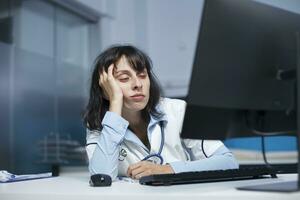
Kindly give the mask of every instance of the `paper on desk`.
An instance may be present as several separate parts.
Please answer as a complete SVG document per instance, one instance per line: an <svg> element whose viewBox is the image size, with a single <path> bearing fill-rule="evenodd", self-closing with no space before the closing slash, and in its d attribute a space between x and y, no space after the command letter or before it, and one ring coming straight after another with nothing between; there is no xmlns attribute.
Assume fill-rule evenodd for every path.
<svg viewBox="0 0 300 200"><path fill-rule="evenodd" d="M52 173L51 172L47 173L32 174L18 175L12 174L8 172L5 170L0 170L0 183L14 182L19 181L31 180L36 179L52 177Z"/></svg>
<svg viewBox="0 0 300 200"><path fill-rule="evenodd" d="M138 180L130 178L131 177L120 176L118 178L117 176L117 181L121 181L133 183L138 183Z"/></svg>

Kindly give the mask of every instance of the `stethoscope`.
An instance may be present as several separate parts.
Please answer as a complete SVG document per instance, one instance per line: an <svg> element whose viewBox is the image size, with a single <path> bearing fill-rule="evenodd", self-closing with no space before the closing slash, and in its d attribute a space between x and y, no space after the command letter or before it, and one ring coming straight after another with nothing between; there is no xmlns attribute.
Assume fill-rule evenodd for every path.
<svg viewBox="0 0 300 200"><path fill-rule="evenodd" d="M142 161L153 161L151 160L149 159L151 158L155 158L159 159L159 163L162 164L163 164L164 161L162 156L161 155L165 140L164 127L163 121L160 121L159 123L161 131L161 142L159 150L157 153L150 154L142 159Z"/></svg>
<svg viewBox="0 0 300 200"><path fill-rule="evenodd" d="M155 158L155 156L158 160L159 158L159 163L162 164L164 163L164 160L162 156L161 155L165 141L164 126L163 121L160 121L159 124L161 131L161 141L159 151L156 153L150 154L142 159L142 161L149 161L154 162L154 160L150 160L151 158ZM201 148L203 153L206 158L209 158L209 156L205 153L204 148L204 140L202 140L201 143Z"/></svg>

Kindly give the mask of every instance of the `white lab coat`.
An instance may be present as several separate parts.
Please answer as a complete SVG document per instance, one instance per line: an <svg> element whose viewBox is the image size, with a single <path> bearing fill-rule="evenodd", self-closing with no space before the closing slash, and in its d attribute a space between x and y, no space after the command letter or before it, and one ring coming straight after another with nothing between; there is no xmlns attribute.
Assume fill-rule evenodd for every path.
<svg viewBox="0 0 300 200"><path fill-rule="evenodd" d="M169 163L177 161L182 161L197 160L205 158L201 146L201 140L197 140L187 139L182 140L180 137L185 111L186 104L185 101L176 99L163 98L160 103L161 109L165 114L167 121L164 129L165 135L165 141L163 149L161 154L164 159L164 163ZM125 176L129 165L140 161L149 154L142 146L136 144L131 141L124 139L120 145L119 151L118 176ZM149 140L151 148L151 153L157 153L160 147L161 143L161 129L158 123L153 131ZM208 156L213 154L217 149L223 145L222 141L205 141L204 146L205 152ZM87 134L87 143L91 143L95 141L99 135L95 134ZM96 145L91 145L87 146L88 159L91 159L94 150Z"/></svg>

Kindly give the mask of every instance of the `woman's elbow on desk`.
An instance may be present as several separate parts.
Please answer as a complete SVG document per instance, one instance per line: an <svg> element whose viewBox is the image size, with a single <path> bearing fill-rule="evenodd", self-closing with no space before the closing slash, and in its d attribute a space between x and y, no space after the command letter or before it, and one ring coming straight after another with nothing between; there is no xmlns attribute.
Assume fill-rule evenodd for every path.
<svg viewBox="0 0 300 200"><path fill-rule="evenodd" d="M102 153L101 153L99 148L96 148L94 152L92 157L89 160L89 171L91 175L98 174L104 174L108 175L113 179L111 180L115 180L118 174L118 152L113 153L116 155L106 155ZM113 162L113 160L116 160L116 162Z"/></svg>
<svg viewBox="0 0 300 200"><path fill-rule="evenodd" d="M223 155L227 158L225 159L229 161L225 162L227 166L226 165L227 169L237 169L239 168L239 164L232 153L228 153L228 154Z"/></svg>

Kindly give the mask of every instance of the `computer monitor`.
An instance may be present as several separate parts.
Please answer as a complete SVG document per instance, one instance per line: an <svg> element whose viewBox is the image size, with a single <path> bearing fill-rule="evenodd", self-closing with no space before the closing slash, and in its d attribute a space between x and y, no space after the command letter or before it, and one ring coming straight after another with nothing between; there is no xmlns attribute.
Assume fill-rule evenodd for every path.
<svg viewBox="0 0 300 200"><path fill-rule="evenodd" d="M239 137L287 133L296 135L297 131L297 94L299 97L297 77L300 77L296 69L299 68L299 43L300 23L300 15L292 12L254 1L246 0L237 1L223 0L206 0L204 4L203 13L201 21L187 101L187 105L182 134L182 138L211 139L223 139L233 137Z"/></svg>

